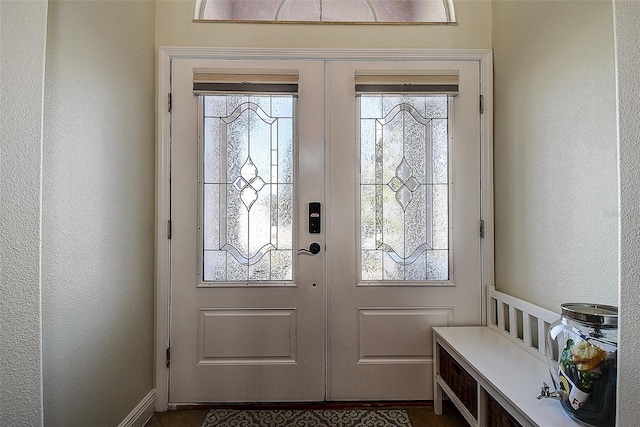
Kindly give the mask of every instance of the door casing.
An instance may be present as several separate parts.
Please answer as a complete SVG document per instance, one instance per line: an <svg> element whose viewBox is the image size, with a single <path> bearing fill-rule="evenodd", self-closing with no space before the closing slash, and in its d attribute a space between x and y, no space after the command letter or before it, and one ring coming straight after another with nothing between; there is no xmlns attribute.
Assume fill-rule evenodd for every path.
<svg viewBox="0 0 640 427"><path fill-rule="evenodd" d="M321 49L308 50L286 49L252 49L161 47L159 51L157 104L156 197L156 349L155 360L156 392L155 407L157 412L169 409L168 397L169 389L169 371L167 367L167 350L170 346L169 338L170 288L170 262L171 256L170 233L170 103L171 85L170 72L172 60L178 58L242 59L301 60L388 60L480 61L481 102L483 111L481 118L481 217L484 222L484 237L481 241L482 267L482 287L494 285L493 157L493 141L492 134L493 120L492 51L487 49L457 50L373 49L351 50ZM486 314L483 310L482 321L486 324ZM485 307L483 294L482 308Z"/></svg>

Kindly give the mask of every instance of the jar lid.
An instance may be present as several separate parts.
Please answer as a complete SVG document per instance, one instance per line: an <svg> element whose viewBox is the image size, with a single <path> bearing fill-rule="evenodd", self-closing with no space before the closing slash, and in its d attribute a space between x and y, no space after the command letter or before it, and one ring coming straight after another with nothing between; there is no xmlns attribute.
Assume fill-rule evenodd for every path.
<svg viewBox="0 0 640 427"><path fill-rule="evenodd" d="M594 304L576 303L567 303L565 304L561 304L562 312L562 316L567 317L594 326L617 327L618 308L614 306Z"/></svg>

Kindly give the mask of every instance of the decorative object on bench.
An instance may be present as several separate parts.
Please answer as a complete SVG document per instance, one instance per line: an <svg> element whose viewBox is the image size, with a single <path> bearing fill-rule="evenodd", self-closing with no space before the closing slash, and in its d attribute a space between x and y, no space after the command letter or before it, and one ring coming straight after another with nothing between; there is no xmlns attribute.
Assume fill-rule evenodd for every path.
<svg viewBox="0 0 640 427"><path fill-rule="evenodd" d="M566 413L571 417L588 425L600 427L615 426L617 358L617 344L618 340L617 319L618 312L617 307L591 304L572 303L561 305L562 311L561 318L550 326L547 336L546 353L550 372L556 391L550 392L548 387L545 383L538 399L549 397L558 399Z"/></svg>

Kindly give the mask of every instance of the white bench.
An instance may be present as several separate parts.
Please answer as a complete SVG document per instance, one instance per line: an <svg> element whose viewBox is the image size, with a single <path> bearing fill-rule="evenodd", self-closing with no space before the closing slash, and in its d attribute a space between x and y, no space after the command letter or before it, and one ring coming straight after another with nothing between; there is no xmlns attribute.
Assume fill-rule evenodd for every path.
<svg viewBox="0 0 640 427"><path fill-rule="evenodd" d="M581 425L566 415L557 399L536 399L544 382L552 385L545 353L545 340L548 327L561 315L497 291L490 286L487 290L487 326L469 327L434 327L434 408L437 415L442 413L443 392L449 397L471 426L531 426L548 427Z"/></svg>

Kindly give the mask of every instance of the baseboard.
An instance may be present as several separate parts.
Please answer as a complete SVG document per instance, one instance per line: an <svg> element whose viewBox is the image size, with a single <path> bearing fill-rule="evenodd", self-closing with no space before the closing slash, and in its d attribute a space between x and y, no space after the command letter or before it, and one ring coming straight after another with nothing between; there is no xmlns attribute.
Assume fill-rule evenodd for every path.
<svg viewBox="0 0 640 427"><path fill-rule="evenodd" d="M119 425L118 427L144 427L148 420L153 416L154 412L156 394L155 387L140 402Z"/></svg>

